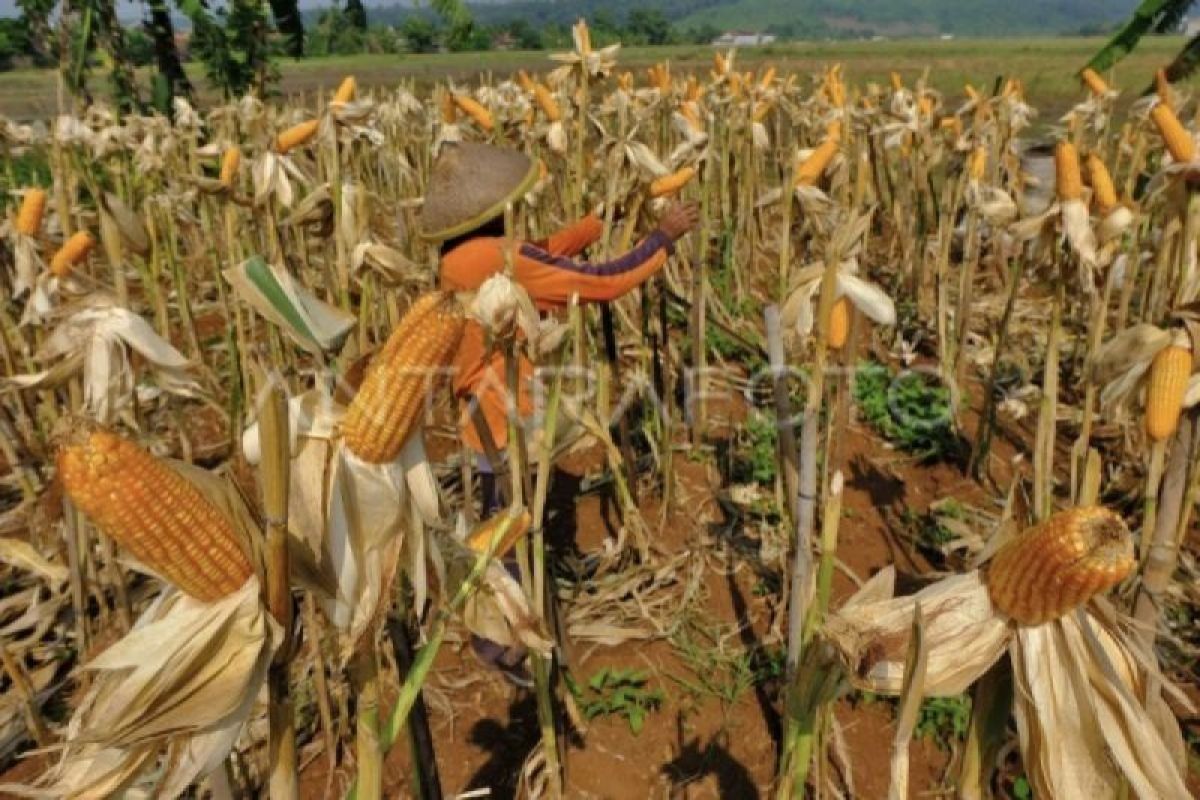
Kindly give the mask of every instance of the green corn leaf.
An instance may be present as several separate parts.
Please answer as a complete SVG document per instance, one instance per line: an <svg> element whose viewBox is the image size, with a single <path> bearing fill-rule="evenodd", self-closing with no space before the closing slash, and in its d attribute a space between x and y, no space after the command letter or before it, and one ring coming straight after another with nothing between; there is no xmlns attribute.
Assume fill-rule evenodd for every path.
<svg viewBox="0 0 1200 800"><path fill-rule="evenodd" d="M226 270L223 274L238 296L264 317L277 326L302 348L314 354L330 353L338 350L355 323L354 316L321 301L283 270L270 267L260 256L252 256L240 265Z"/></svg>

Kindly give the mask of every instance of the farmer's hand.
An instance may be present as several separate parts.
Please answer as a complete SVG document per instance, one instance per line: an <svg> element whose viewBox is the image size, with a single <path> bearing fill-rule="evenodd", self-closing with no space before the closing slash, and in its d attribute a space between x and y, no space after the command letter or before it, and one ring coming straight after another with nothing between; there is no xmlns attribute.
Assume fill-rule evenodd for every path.
<svg viewBox="0 0 1200 800"><path fill-rule="evenodd" d="M668 208L659 221L659 228L674 241L676 241L693 229L699 222L699 209L697 204L693 202L683 203L676 202Z"/></svg>

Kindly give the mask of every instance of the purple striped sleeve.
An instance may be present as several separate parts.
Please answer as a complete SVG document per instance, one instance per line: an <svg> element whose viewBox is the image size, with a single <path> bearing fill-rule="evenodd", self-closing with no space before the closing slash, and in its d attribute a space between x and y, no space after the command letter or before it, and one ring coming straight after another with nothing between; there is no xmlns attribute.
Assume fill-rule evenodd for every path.
<svg viewBox="0 0 1200 800"><path fill-rule="evenodd" d="M613 277L636 269L648 260L660 249L665 247L670 255L674 253L673 241L662 231L657 229L642 242L624 255L610 261L597 263L581 262L565 257L555 256L530 243L523 243L520 250L521 255L544 264L576 273L600 277Z"/></svg>

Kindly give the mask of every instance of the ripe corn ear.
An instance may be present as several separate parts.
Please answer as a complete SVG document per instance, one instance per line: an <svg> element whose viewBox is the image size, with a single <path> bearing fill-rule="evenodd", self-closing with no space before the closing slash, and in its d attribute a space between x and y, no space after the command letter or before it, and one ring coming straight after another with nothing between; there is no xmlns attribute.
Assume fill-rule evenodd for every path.
<svg viewBox="0 0 1200 800"><path fill-rule="evenodd" d="M1167 77L1165 70L1161 68L1156 71L1155 78L1155 86L1158 99L1161 104L1173 109L1170 82Z"/></svg>
<svg viewBox="0 0 1200 800"><path fill-rule="evenodd" d="M1196 146L1191 134L1186 130L1174 112L1168 105L1158 104L1151 111L1151 117L1164 140L1165 145L1173 160L1180 163L1187 163L1192 161L1196 154Z"/></svg>
<svg viewBox="0 0 1200 800"><path fill-rule="evenodd" d="M1081 74L1082 81L1095 96L1103 96L1109 91L1109 87L1106 81L1096 72L1091 68L1085 68Z"/></svg>
<svg viewBox="0 0 1200 800"><path fill-rule="evenodd" d="M82 262L95 246L96 242L93 236L86 231L78 231L68 239L52 258L49 268L52 274L61 278L69 274L72 268Z"/></svg>
<svg viewBox="0 0 1200 800"><path fill-rule="evenodd" d="M426 392L441 369L448 365L456 352L466 321L463 309L451 293L433 292L418 299L407 312L369 367L361 388L349 406L343 422L344 441L352 453L368 463L385 463L394 460L416 427L425 408Z"/></svg>
<svg viewBox="0 0 1200 800"><path fill-rule="evenodd" d="M987 569L987 585L992 602L1001 611L1023 625L1037 625L1062 616L1116 585L1128 575L1136 563L1131 534L1119 515L1103 507L1078 507L1054 514L1045 521L1022 532L998 550Z"/></svg>
<svg viewBox="0 0 1200 800"><path fill-rule="evenodd" d="M560 121L562 117L561 110L556 100L550 90L544 85L536 82L534 90L535 98L537 103L550 122L555 122Z"/></svg>
<svg viewBox="0 0 1200 800"><path fill-rule="evenodd" d="M474 120L481 129L487 132L491 132L495 126L493 114L479 102L468 96L460 94L453 94L453 102L461 111Z"/></svg>
<svg viewBox="0 0 1200 800"><path fill-rule="evenodd" d="M1146 431L1152 441L1162 441L1173 435L1177 428L1185 395L1192 370L1193 356L1191 349L1173 345L1164 348L1155 355L1148 374L1146 409Z"/></svg>
<svg viewBox="0 0 1200 800"><path fill-rule="evenodd" d="M674 173L657 179L651 183L649 192L651 197L655 198L675 194L687 184L696 174L696 169L691 166L685 166Z"/></svg>
<svg viewBox="0 0 1200 800"><path fill-rule="evenodd" d="M828 347L839 351L845 344L848 338L851 320L851 308L849 299L843 296L837 299L831 308L827 339Z"/></svg>
<svg viewBox="0 0 1200 800"><path fill-rule="evenodd" d="M281 154L285 154L298 147L305 145L315 137L319 126L319 120L314 119L303 122L286 129L278 135L275 144L276 151Z"/></svg>
<svg viewBox="0 0 1200 800"><path fill-rule="evenodd" d="M1082 197L1082 180L1078 152L1073 144L1065 140L1058 143L1055 150L1056 188L1058 199L1062 201L1076 200Z"/></svg>
<svg viewBox="0 0 1200 800"><path fill-rule="evenodd" d="M822 142L800 165L797 171L796 186L812 186L816 184L840 148L838 139L833 137L826 137Z"/></svg>
<svg viewBox="0 0 1200 800"><path fill-rule="evenodd" d="M1087 159L1087 168L1097 210L1102 214L1107 214L1118 205L1118 200L1113 182L1110 174L1102 159L1094 153L1090 153Z"/></svg>
<svg viewBox="0 0 1200 800"><path fill-rule="evenodd" d="M764 73L759 84L760 89L767 90L772 84L777 74L777 70L775 66L770 66Z"/></svg>
<svg viewBox="0 0 1200 800"><path fill-rule="evenodd" d="M890 80L893 91L900 92L904 87L903 80L897 71L890 71Z"/></svg>
<svg viewBox="0 0 1200 800"><path fill-rule="evenodd" d="M220 169L219 178L220 183L226 187L232 186L236 178L240 164L241 158L241 150L236 146L232 146L225 151L223 155Z"/></svg>
<svg viewBox="0 0 1200 800"><path fill-rule="evenodd" d="M214 601L241 588L254 571L228 518L183 476L134 443L108 431L81 432L59 452L57 462L64 489L74 504L104 533L183 592L202 601Z"/></svg>
<svg viewBox="0 0 1200 800"><path fill-rule="evenodd" d="M47 196L44 190L34 187L26 190L17 217L15 226L17 232L26 236L35 236L40 228L46 204Z"/></svg>
<svg viewBox="0 0 1200 800"><path fill-rule="evenodd" d="M353 101L357 92L357 86L355 76L346 76L340 84L333 97L331 102L342 104Z"/></svg>
<svg viewBox="0 0 1200 800"><path fill-rule="evenodd" d="M982 146L977 146L972 152L969 158L968 173L969 177L973 180L978 181L982 180L986 172L987 160L987 149Z"/></svg>
<svg viewBox="0 0 1200 800"><path fill-rule="evenodd" d="M506 509L495 515L478 526L470 532L466 540L467 546L476 553L482 553L486 551L495 533L508 516L510 512ZM527 534L531 526L531 517L528 510L522 510L521 514L512 521L502 540L498 542L494 552L495 558L500 558L508 554L520 539Z"/></svg>

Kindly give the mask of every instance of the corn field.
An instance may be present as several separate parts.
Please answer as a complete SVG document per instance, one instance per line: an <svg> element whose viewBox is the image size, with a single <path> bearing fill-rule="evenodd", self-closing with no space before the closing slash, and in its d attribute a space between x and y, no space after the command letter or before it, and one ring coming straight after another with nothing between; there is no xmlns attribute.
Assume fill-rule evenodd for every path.
<svg viewBox="0 0 1200 800"><path fill-rule="evenodd" d="M717 52L708 71L622 70L619 45L594 50L583 22L541 73L362 89L348 76L333 94L241 100L202 111L176 99L172 116L122 116L99 104L34 123L0 120L4 220L0 229L0 667L0 792L16 797L455 797L1188 798L1200 791L1197 525L1200 479L1200 179L1195 102L1161 75L1124 88L1085 70L1077 104L1061 119L1039 120L1018 75L947 97L915 75L851 86L836 63L813 75L740 69L737 52ZM536 242L590 214L600 231L587 257L612 260L642 242L683 201L699 220L637 288L599 303L576 293L549 304L507 264L468 292L438 276L445 250L423 233L439 156L475 143L525 154L535 167L498 214L504 243ZM492 430L454 371L470 339L495 362L506 415ZM470 656L480 640L520 656L499 666ZM470 173L442 191L470 194Z"/></svg>

